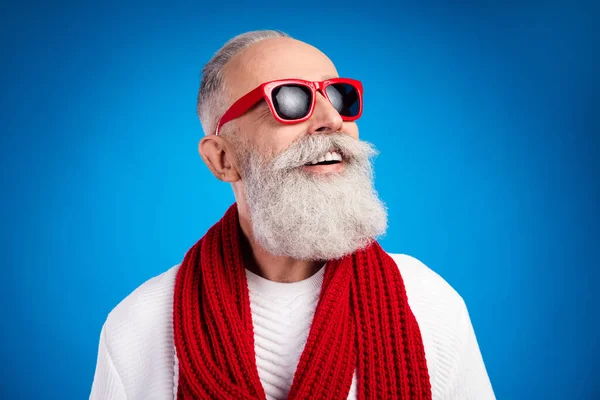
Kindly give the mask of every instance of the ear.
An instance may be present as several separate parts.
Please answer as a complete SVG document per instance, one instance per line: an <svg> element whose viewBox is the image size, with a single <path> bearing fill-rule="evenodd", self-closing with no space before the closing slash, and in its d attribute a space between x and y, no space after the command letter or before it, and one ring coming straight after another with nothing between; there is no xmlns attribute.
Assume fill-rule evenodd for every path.
<svg viewBox="0 0 600 400"><path fill-rule="evenodd" d="M239 181L241 177L236 166L234 154L228 142L223 137L215 135L208 135L201 139L198 146L199 153L205 163L213 174L220 180L227 182L234 182Z"/></svg>

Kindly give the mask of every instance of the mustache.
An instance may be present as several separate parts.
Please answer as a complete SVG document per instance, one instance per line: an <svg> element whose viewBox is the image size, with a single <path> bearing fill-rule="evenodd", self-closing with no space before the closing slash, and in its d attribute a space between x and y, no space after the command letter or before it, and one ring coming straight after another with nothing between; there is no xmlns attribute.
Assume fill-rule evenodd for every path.
<svg viewBox="0 0 600 400"><path fill-rule="evenodd" d="M343 161L350 164L357 163L365 163L379 153L371 143L354 138L347 134L343 133L333 133L331 134L311 134L300 138L295 141L287 148L272 159L271 163L274 170L289 170L303 166L307 164L329 151L335 151L341 154Z"/></svg>

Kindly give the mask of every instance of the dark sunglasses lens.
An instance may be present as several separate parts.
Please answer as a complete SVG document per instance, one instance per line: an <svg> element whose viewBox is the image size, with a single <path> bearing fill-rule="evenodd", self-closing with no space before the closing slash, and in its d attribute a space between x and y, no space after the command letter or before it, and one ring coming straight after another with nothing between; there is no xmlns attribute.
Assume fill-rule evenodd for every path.
<svg viewBox="0 0 600 400"><path fill-rule="evenodd" d="M312 95L311 91L308 87L300 85L288 84L290 85L282 85L272 90L272 99L274 107L279 117L285 120L296 120L305 117L309 112L312 101Z"/></svg>
<svg viewBox="0 0 600 400"><path fill-rule="evenodd" d="M358 91L353 85L346 83L336 83L328 86L326 88L327 95L335 109L343 116L348 117L354 117L358 115L360 108L360 101Z"/></svg>

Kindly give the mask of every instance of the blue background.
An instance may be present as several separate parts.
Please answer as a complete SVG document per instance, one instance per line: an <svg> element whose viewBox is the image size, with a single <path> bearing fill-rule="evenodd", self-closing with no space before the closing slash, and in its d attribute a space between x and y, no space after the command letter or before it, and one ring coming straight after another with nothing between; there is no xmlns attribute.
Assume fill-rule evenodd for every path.
<svg viewBox="0 0 600 400"><path fill-rule="evenodd" d="M363 80L367 105L359 125L362 137L375 143L382 153L376 160L376 186L390 210L390 230L382 242L387 251L412 254L443 276L465 298L496 395L502 399L600 399L597 308L599 228L599 79L597 10L581 2L462 2L460 6L436 2L354 5L350 2L286 4L246 2L224 6L194 2L171 5L145 2L127 4L93 2L58 6L39 3L2 4L0 34L0 155L0 203L3 288L0 294L4 312L1 334L2 378L1 399L79 399L88 397L94 371L100 330L107 313L139 284L180 262L184 254L222 214L234 199L230 187L212 178L196 151L202 132L194 111L201 67L226 40L244 31L267 28L280 29L323 50L337 64L340 74Z"/></svg>

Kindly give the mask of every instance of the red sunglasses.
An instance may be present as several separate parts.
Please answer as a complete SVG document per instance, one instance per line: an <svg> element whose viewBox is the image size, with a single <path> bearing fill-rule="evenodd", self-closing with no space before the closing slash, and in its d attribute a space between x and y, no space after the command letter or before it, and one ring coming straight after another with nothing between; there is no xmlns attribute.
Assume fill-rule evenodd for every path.
<svg viewBox="0 0 600 400"><path fill-rule="evenodd" d="M340 115L344 121L352 121L358 119L362 113L362 102L363 90L361 82L357 80L344 78L333 78L327 80L315 82L297 79L288 79L265 82L239 99L227 110L218 123L215 135L218 135L220 128L226 123L241 116L257 103L264 98L268 105L272 114L278 122L286 124L300 123L309 119L312 115L315 107L317 91L327 98Z"/></svg>

